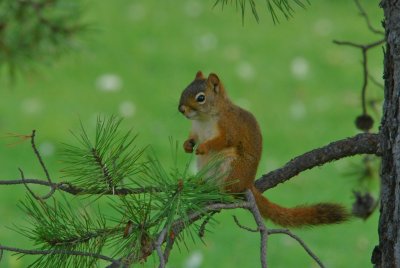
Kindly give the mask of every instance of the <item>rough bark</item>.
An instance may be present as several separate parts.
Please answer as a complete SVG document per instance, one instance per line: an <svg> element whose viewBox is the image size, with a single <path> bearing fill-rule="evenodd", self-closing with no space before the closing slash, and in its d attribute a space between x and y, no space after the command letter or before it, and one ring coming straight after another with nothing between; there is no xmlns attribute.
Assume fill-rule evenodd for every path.
<svg viewBox="0 0 400 268"><path fill-rule="evenodd" d="M379 141L380 139L378 134L363 133L352 137L336 141L322 147L312 150L294 158L287 163L282 167L263 175L262 177L255 182L256 187L262 192L274 187L294 177L303 171L314 168L339 159L360 154L371 154L380 155Z"/></svg>
<svg viewBox="0 0 400 268"><path fill-rule="evenodd" d="M384 24L386 33L387 41L385 52L384 70L385 90L385 100L383 108L383 115L381 125L381 137L382 161L381 176L382 180L381 184L381 201L379 227L379 244L375 249L372 256L372 261L376 267L400 267L400 135L399 122L400 116L399 112L400 80L400 4L399 0L382 0L381 5L384 11Z"/></svg>

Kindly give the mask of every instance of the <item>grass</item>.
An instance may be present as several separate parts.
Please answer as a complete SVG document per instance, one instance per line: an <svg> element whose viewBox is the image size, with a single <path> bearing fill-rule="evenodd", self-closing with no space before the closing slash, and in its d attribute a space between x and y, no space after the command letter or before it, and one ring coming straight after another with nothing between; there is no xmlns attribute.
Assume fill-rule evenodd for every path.
<svg viewBox="0 0 400 268"><path fill-rule="evenodd" d="M239 13L232 7L212 9L213 1L131 1L121 0L112 2L86 0L86 20L92 23L91 30L85 34L81 51L60 58L56 64L41 67L36 73L25 74L12 89L7 87L6 77L2 77L0 93L0 136L10 132L28 134L36 128L38 144L53 177L57 178L62 165L58 162L61 143L71 141L69 130L78 130L80 119L88 127L94 127L96 115L125 114L124 125L135 129L139 134L139 144L151 144L161 160L168 163L170 156L169 135L182 143L188 133L190 123L177 112L177 102L181 92L199 69L206 73L215 72L220 76L233 100L254 113L260 123L264 138L263 158L258 169L260 175L281 165L293 157L314 148L357 133L353 121L361 111L359 97L362 80L361 55L357 50L332 44L332 39L366 42L374 41L380 38L370 34L352 1L312 1L307 10L297 9L293 19L274 26L260 4L261 21L258 25L247 10L244 27ZM218 214L218 223L206 237L206 245L199 243L173 252L169 267L196 267L186 265L188 258L201 259L201 267L259 267L259 236L239 230L230 217L236 214L244 224L253 225L250 215L242 210ZM341 225L295 230L328 267L369 267L372 250L377 243L377 212L366 221L356 220ZM352 163L358 163L360 158L348 159L306 172L294 179L265 193L270 199L282 205L293 206L300 204L326 201L339 202L350 207L353 200L351 191L357 187L356 178L343 175ZM0 188L0 244L30 248L30 242L8 229L13 224L26 224L25 217L17 207L18 200L24 198L25 190L21 185ZM0 141L1 179L18 179L18 167L22 167L28 177L44 178L27 142L10 147L11 139L3 137ZM268 253L270 267L317 267L295 241L283 236L272 236L270 240ZM370 55L371 74L378 78L382 76L382 54L379 48ZM0 267L26 267L29 260L5 253ZM380 25L382 13L375 3L364 1L375 25ZM102 78L117 87L115 91L105 91L98 88ZM369 96L382 97L382 91L372 85L368 92ZM143 267L155 267L151 260ZM189 156L180 154L182 162Z"/></svg>

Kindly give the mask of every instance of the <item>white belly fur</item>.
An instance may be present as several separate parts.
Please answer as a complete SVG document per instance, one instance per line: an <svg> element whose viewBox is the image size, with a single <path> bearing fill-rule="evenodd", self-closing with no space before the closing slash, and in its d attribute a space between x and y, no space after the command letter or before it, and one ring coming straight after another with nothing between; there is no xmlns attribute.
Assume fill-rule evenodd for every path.
<svg viewBox="0 0 400 268"><path fill-rule="evenodd" d="M192 123L192 133L195 133L197 136L197 145L199 145L215 137L219 134L217 122L217 118L211 118L207 120L193 120ZM212 157L211 153L206 154L208 155L197 155L197 166L199 172L209 161L210 161Z"/></svg>
<svg viewBox="0 0 400 268"><path fill-rule="evenodd" d="M217 136L219 133L218 131L217 118L213 119L205 120L193 120L192 123L192 133L196 133L196 134L198 138L198 144L200 144L207 140L209 140Z"/></svg>
<svg viewBox="0 0 400 268"><path fill-rule="evenodd" d="M206 174L207 177L218 177L222 182L228 176L231 169L231 164L237 155L236 149L232 147L224 149L218 153L210 151L207 155L197 155L197 167L199 172L204 168L212 161L216 161L216 167L210 170ZM192 132L197 134L198 141L198 145L219 135L217 123L217 119L209 119L211 120L205 121L196 120L192 121Z"/></svg>

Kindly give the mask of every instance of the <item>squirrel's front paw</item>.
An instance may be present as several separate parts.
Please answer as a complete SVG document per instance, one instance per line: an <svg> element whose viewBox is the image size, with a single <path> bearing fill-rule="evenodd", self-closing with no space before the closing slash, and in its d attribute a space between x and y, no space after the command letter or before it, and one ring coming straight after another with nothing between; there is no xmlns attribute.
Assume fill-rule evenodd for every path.
<svg viewBox="0 0 400 268"><path fill-rule="evenodd" d="M208 147L203 143L201 144L200 144L196 150L196 155L203 155L208 153Z"/></svg>
<svg viewBox="0 0 400 268"><path fill-rule="evenodd" d="M185 141L183 145L184 149L186 153L191 153L193 152L193 148L195 145L195 141L193 139L189 139Z"/></svg>

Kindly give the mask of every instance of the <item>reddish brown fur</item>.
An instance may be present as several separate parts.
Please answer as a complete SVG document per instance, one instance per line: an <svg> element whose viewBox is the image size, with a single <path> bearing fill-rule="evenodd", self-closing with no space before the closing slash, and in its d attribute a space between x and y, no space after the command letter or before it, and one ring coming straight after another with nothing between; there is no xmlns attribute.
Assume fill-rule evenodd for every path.
<svg viewBox="0 0 400 268"><path fill-rule="evenodd" d="M292 208L285 208L271 202L261 194L254 186L251 190L254 195L259 209L264 218L268 218L276 224L286 227L294 227L312 225L317 225L339 223L348 219L349 215L345 208L337 204L325 203L316 204L309 206L300 206Z"/></svg>
<svg viewBox="0 0 400 268"><path fill-rule="evenodd" d="M337 223L344 221L348 218L348 214L342 206L336 204L324 203L308 206L301 206L293 208L285 208L271 202L267 199L255 188L253 183L261 156L262 144L261 132L258 123L251 113L237 106L231 102L226 94L225 89L217 75L211 73L206 80L200 71L196 75L195 80L207 82L200 85L198 90L191 84L182 94L179 106L179 110L186 115L195 110L198 117L192 120L197 120L211 129L211 136L199 141L199 136L209 133L200 128L193 128L188 140L184 144L185 152L192 152L194 144L198 144L196 152L202 166L202 159L207 160L209 155L213 153L226 152L227 149L234 152L234 156L229 164L230 170L224 181L236 183L229 183L225 190L232 193L240 193L250 188L255 197L257 205L263 217L268 218L275 223L282 226L289 227ZM195 92L204 92L209 102L207 107L197 103L194 98Z"/></svg>

